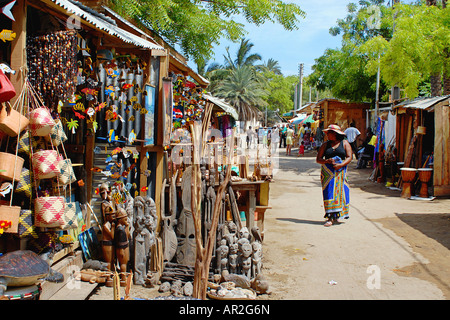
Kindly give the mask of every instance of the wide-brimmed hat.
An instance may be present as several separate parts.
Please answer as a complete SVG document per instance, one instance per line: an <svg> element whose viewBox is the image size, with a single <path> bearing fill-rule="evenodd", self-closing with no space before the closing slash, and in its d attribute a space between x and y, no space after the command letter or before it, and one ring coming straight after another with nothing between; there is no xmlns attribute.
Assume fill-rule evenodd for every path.
<svg viewBox="0 0 450 320"><path fill-rule="evenodd" d="M341 129L338 125L332 124L327 127L329 128L322 130L325 132L329 131L333 131L341 135L346 135Z"/></svg>

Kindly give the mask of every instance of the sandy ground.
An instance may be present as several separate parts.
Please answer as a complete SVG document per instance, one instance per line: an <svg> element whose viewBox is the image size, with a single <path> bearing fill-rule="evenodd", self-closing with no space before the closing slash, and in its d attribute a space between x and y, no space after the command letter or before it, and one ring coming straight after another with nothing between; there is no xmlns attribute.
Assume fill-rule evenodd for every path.
<svg viewBox="0 0 450 320"><path fill-rule="evenodd" d="M324 228L323 209L319 166L315 162L315 152L300 158L280 155L280 169L274 177L275 183L271 184L270 201L273 208L265 217L264 261L265 275L269 279L273 292L267 299L406 299L450 299L450 199L436 199L432 201L419 201L400 198L400 191L390 190L380 184L369 181L370 169L355 170L356 159L349 166L350 200L350 219L339 225Z"/></svg>
<svg viewBox="0 0 450 320"><path fill-rule="evenodd" d="M320 179L320 166L315 163L315 153L311 152L300 158L284 155L284 149L280 149L279 168L270 187L270 203L273 209L266 211L264 243L263 272L270 284L272 294L257 297L262 300L353 300L357 299L370 300L450 299L450 199L436 199L432 201L419 201L400 198L400 192L387 189L382 185L369 181L370 169L355 170L356 160L349 165L350 201L350 218L343 223L327 228L323 226L324 218ZM133 285L130 296L138 298L153 298L162 295L155 290ZM101 300L112 299L112 289L101 286L90 296L89 300Z"/></svg>

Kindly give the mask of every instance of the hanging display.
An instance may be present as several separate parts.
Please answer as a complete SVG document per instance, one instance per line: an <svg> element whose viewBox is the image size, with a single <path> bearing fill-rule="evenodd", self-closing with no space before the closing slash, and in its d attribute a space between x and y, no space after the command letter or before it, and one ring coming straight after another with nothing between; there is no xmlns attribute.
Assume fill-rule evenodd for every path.
<svg viewBox="0 0 450 320"><path fill-rule="evenodd" d="M75 93L77 70L76 58L77 50L77 32L73 30L56 32L37 37L29 37L27 43L27 56L30 82L37 92L39 96L45 98L45 102L50 109L55 109L59 101L66 101Z"/></svg>

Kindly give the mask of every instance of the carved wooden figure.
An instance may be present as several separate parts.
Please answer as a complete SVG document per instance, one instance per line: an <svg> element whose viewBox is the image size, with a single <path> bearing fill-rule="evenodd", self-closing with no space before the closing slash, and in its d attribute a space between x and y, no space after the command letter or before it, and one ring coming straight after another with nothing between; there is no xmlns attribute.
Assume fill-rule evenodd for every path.
<svg viewBox="0 0 450 320"><path fill-rule="evenodd" d="M238 272L238 244L236 243L231 243L233 244L229 245L229 249L230 251L228 259L228 264L229 272L235 274Z"/></svg>
<svg viewBox="0 0 450 320"><path fill-rule="evenodd" d="M177 222L176 233L178 242L176 254L176 259L177 263L189 266L195 266L196 252L195 233L194 220L192 214L191 198L192 190L191 180L192 178L192 166L189 166L184 172L181 185L182 193L182 200L183 208Z"/></svg>
<svg viewBox="0 0 450 320"><path fill-rule="evenodd" d="M114 204L110 195L111 191L109 185L106 183L102 183L99 189L100 189L100 195L102 200L101 205L101 213L103 221L106 221L106 216L105 218L106 213L113 213L115 210Z"/></svg>
<svg viewBox="0 0 450 320"><path fill-rule="evenodd" d="M220 245L216 250L216 273L221 274L223 270L227 270L228 260L229 247L227 246L225 238L220 241Z"/></svg>
<svg viewBox="0 0 450 320"><path fill-rule="evenodd" d="M127 265L130 259L129 244L129 240L130 236L128 223L127 220L128 216L124 208L119 208L117 212L116 220L116 224L114 236L114 240L116 252L116 255L118 262L121 274L121 286L126 286L126 279Z"/></svg>
<svg viewBox="0 0 450 320"><path fill-rule="evenodd" d="M102 226L102 236L103 236L101 244L102 244L103 261L107 263L108 270L113 271L114 269L115 252L114 251L114 236L115 230L114 213L109 211L105 212L104 222Z"/></svg>
<svg viewBox="0 0 450 320"><path fill-rule="evenodd" d="M252 271L251 276L252 274L252 279L254 278L261 273L262 265L262 246L260 242L256 241L252 243Z"/></svg>
<svg viewBox="0 0 450 320"><path fill-rule="evenodd" d="M134 270L134 283L144 285L147 275L150 256L151 258L151 248L155 241L155 236L154 232L156 227L155 215L156 217L156 208L154 208L154 201L150 198L146 199L140 196L139 196L134 199L135 215L134 226L135 230L134 239L134 259L135 263Z"/></svg>
<svg viewBox="0 0 450 320"><path fill-rule="evenodd" d="M208 234L211 228L212 216L216 199L215 184L215 172L214 167L210 169L209 179L209 183L208 188L206 194L206 202L204 216L204 243L206 243Z"/></svg>
<svg viewBox="0 0 450 320"><path fill-rule="evenodd" d="M176 253L177 247L177 239L176 234L174 228L177 222L176 218L177 206L176 181L177 181L178 172L177 170L174 177L172 177L169 190L169 213L167 216L165 213L165 192L164 187L161 193L161 223L162 227L161 232L161 236L163 244L163 258L164 262L170 262L174 257Z"/></svg>

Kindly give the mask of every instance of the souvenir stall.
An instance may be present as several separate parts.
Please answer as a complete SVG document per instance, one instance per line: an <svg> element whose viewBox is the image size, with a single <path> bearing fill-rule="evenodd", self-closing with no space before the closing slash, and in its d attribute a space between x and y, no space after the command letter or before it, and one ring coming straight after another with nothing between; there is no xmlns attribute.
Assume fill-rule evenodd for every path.
<svg viewBox="0 0 450 320"><path fill-rule="evenodd" d="M450 140L449 135L449 125L450 121L449 108L449 96L440 96L442 97L422 98L403 102L393 107L396 117L396 156L401 168L399 186L402 190L402 197L411 198L432 199L437 196L448 196L450 192L450 182L449 178L450 163L448 153Z"/></svg>
<svg viewBox="0 0 450 320"><path fill-rule="evenodd" d="M269 182L256 164L254 173L250 172L248 157L240 156L236 148L229 149L230 138L235 131L228 127L222 117L237 118L236 110L223 101L203 92L202 88L182 75L172 72L170 77L173 88L173 133L167 159L168 163L166 186L161 203L161 217L164 222L160 232L162 240L164 268L161 274L150 273L145 281L145 285L154 286L160 281L159 292L169 292L175 295L191 295L195 273L196 248L192 198L195 166L201 171L201 233L203 246L207 244L220 183L224 181L227 167L231 166L232 176L224 192L218 211L218 223L208 279L215 289L211 290L209 297L214 299L238 297L241 292L226 290L219 286L222 281L243 284L248 293L239 297L246 299L254 299L257 293L267 293L268 286L261 273L264 212L269 208ZM195 150L193 145L194 135L198 134L194 127L201 125L204 131L205 154L199 163L194 163L193 158ZM231 152L233 161L227 160Z"/></svg>
<svg viewBox="0 0 450 320"><path fill-rule="evenodd" d="M109 208L114 208L114 224L134 224L130 212L134 210L131 200L140 195L148 199L156 193L158 171L162 173L162 164L156 165L156 158L162 159L163 150L147 146L158 146L153 138L157 132L159 69L160 59L164 60L165 48L117 27L113 18L101 15L79 3L46 1L45 7L40 1L20 2L13 9L17 19L10 23L18 36L12 46L1 47L6 69L16 75L11 77L10 89L4 95L2 102L1 146L5 156L13 155L12 161L1 161L10 166L0 170L5 171L2 189L8 209L5 217L1 217L3 234L0 238L1 264L24 258L10 255L27 249L38 255L51 253L47 266L57 263L61 272L72 265L82 266L84 262L106 257L100 242L105 234L103 228ZM40 299L47 299L63 287L68 279L58 279L59 285L49 284L50 278L39 286ZM133 260L125 257L130 247L123 248L118 266L122 281ZM16 123L21 124L20 130L10 126ZM111 207L101 206L100 202L109 202ZM126 207L129 215L121 215ZM142 149L144 141L147 147Z"/></svg>
<svg viewBox="0 0 450 320"><path fill-rule="evenodd" d="M8 159L0 161L1 194L0 217L0 266L20 266L29 261L28 268L9 268L0 282L0 295L9 298L69 299L86 297L98 283L113 287L137 285L167 287L167 281L174 292L182 284L186 295L194 272L192 268L193 251L190 196L193 166L175 165L171 160L175 143L186 142L172 132L183 127L190 129L194 121L202 121L209 126L219 111L203 96L207 81L187 68L169 46L156 44L146 33L127 23L107 7L100 13L81 3L64 0L38 0L25 2L18 0L13 12L18 15L11 25L12 32L3 32L4 37L14 39L10 47L7 41L1 51L7 66L0 69L7 71L10 63L12 75L0 74L2 82L0 125L0 155ZM234 173L221 202L218 235L219 242L214 244L211 281L243 281L253 293L267 293L267 284L261 276L261 245L263 234L255 225L255 211L268 209L268 183L261 174L251 174L248 165L223 159L228 155L238 156L234 147L228 151L211 143L207 159L216 158L218 166L210 166L206 161L202 167L202 204L204 236L209 227L219 183L225 176L225 169L233 168ZM70 280L81 281L76 293L65 284ZM10 280L27 276L27 285ZM177 152L187 158L189 148L183 148ZM74 265L81 271L75 274L69 272ZM12 290L18 285L20 293Z"/></svg>

